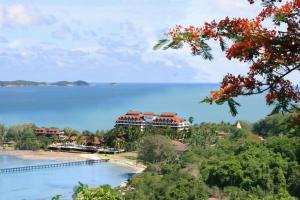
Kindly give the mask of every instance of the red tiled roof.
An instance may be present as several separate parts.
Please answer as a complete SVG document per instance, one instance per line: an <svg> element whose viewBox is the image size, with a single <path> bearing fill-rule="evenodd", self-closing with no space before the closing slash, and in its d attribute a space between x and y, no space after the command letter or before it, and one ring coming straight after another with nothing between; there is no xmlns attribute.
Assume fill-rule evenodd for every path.
<svg viewBox="0 0 300 200"><path fill-rule="evenodd" d="M155 113L153 112L145 112L142 114L147 115L155 115Z"/></svg>
<svg viewBox="0 0 300 200"><path fill-rule="evenodd" d="M165 116L160 115L162 116L159 116L155 119L152 121L157 122L168 122L177 123L184 122L184 120L176 115L174 115L171 117L172 116L168 116L164 115Z"/></svg>
<svg viewBox="0 0 300 200"><path fill-rule="evenodd" d="M164 117L172 117L177 115L177 113L171 112L165 112L161 113L161 116Z"/></svg>
<svg viewBox="0 0 300 200"><path fill-rule="evenodd" d="M139 121L143 121L144 119L144 117L142 113L137 111L130 111L132 110L129 111L124 115L121 116L116 120L117 122L121 120L128 120Z"/></svg>
<svg viewBox="0 0 300 200"><path fill-rule="evenodd" d="M133 111L131 110L127 112L126 115L138 115L142 114L142 113L138 111Z"/></svg>
<svg viewBox="0 0 300 200"><path fill-rule="evenodd" d="M57 128L52 128L54 127L50 128L47 128L43 127L41 128L35 128L34 131L35 133L44 134L59 134L61 133L59 129Z"/></svg>

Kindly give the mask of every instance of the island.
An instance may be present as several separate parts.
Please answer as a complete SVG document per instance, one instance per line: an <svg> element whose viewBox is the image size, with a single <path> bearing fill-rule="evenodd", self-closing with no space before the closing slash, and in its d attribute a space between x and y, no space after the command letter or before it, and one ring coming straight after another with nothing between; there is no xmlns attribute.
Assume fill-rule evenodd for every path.
<svg viewBox="0 0 300 200"><path fill-rule="evenodd" d="M39 82L31 81L21 80L17 80L15 81L0 81L0 87L18 87L35 86L87 86L91 85L87 82L80 80L71 82L69 81L61 81L49 83L50 82Z"/></svg>

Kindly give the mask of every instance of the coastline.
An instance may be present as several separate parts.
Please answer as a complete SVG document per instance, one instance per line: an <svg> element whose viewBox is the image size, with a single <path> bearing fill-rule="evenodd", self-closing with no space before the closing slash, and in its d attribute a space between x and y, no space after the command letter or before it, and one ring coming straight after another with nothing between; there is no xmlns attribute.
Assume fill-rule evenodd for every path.
<svg viewBox="0 0 300 200"><path fill-rule="evenodd" d="M138 163L134 160L124 158L119 155L110 155L100 154L82 153L61 152L53 151L48 151L40 150L36 151L18 150L4 149L0 149L0 155L3 154L15 156L22 159L35 160L49 160L70 161L76 161L93 159L94 160L108 158L110 163L112 163L118 165L122 165L130 168L135 173L139 173L143 172L146 167L142 163Z"/></svg>

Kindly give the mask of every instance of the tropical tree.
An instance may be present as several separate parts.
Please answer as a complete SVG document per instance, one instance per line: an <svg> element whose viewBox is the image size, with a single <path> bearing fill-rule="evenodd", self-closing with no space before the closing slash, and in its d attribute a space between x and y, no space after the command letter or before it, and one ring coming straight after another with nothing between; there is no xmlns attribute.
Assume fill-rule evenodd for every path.
<svg viewBox="0 0 300 200"><path fill-rule="evenodd" d="M188 118L189 123L192 124L193 124L194 120L194 116L193 118L192 116Z"/></svg>
<svg viewBox="0 0 300 200"><path fill-rule="evenodd" d="M4 141L6 133L6 127L2 124L0 124L0 142L3 141Z"/></svg>
<svg viewBox="0 0 300 200"><path fill-rule="evenodd" d="M122 200L123 198L113 189L108 185L104 185L94 188L90 188L86 185L81 183L79 183L79 187L78 185L74 190L73 199L76 200Z"/></svg>
<svg viewBox="0 0 300 200"><path fill-rule="evenodd" d="M66 136L71 136L69 137L74 136L79 136L80 134L80 132L74 129L68 127L63 129L64 133Z"/></svg>
<svg viewBox="0 0 300 200"><path fill-rule="evenodd" d="M224 78L218 91L212 91L210 96L203 100L204 102L221 104L228 102L232 115L237 115L236 107L240 105L234 99L235 97L252 95L267 92L266 96L266 103L269 105L275 105L273 112L286 111L293 109L295 103L300 102L300 92L298 87L286 78L292 73L299 73L300 67L300 0L291 0L287 1L277 0L247 0L252 4L258 1L262 2L263 8L259 14L253 19L241 18L235 18L231 19L228 17L219 21L206 22L203 26L197 27L193 26L185 27L177 25L168 32L168 38L160 40L155 49L162 47L166 49L172 48L177 49L181 47L185 44L188 44L193 55L200 55L205 59L213 59L210 46L206 43L210 40L215 40L219 42L222 50L225 51L226 56L229 60L236 59L242 62L249 64L249 70L246 76L241 75L235 76L231 74L227 74ZM231 45L227 45L228 41ZM272 24L267 22L272 21Z"/></svg>
<svg viewBox="0 0 300 200"><path fill-rule="evenodd" d="M190 144L196 146L201 146L202 148L206 148L206 147L214 144L217 140L217 131L215 126L212 126L208 124L203 124L200 126L195 126L191 128L191 136L188 141L189 141Z"/></svg>
<svg viewBox="0 0 300 200"><path fill-rule="evenodd" d="M293 113L284 113L284 116L282 113L274 114L270 116L268 116L261 120L253 124L253 131L258 134L262 135L266 137L269 136L280 135L299 135L299 131L296 127L292 126L293 122L297 116L297 112Z"/></svg>
<svg viewBox="0 0 300 200"><path fill-rule="evenodd" d="M175 155L175 149L171 142L171 141L168 137L161 135L149 135L144 138L144 140L141 145L142 148L140 150L138 154L138 159L139 159L146 163L154 163L158 162L171 160Z"/></svg>

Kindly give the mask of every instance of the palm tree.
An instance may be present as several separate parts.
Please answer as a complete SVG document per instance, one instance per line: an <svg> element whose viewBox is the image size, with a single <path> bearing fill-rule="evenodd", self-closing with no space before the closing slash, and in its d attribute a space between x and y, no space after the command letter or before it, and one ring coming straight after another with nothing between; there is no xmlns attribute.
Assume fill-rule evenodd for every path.
<svg viewBox="0 0 300 200"><path fill-rule="evenodd" d="M188 118L189 123L192 124L193 124L194 120L194 116L193 118L192 116Z"/></svg>

